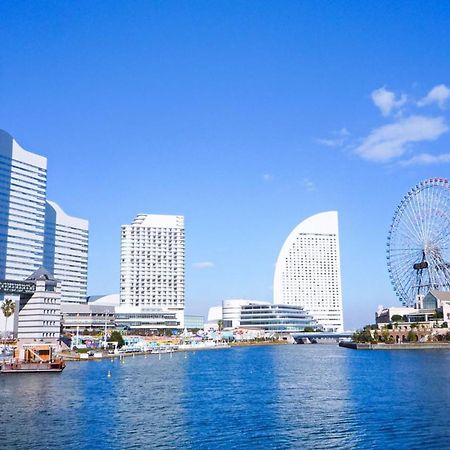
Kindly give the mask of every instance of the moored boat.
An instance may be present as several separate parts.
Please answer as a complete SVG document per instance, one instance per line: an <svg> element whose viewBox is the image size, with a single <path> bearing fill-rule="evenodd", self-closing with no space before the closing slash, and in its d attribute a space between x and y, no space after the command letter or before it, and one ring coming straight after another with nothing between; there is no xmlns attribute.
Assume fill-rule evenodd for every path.
<svg viewBox="0 0 450 450"><path fill-rule="evenodd" d="M26 373L49 372L62 372L65 367L65 363L62 358L58 358L53 361L49 362L11 362L3 364L0 370L0 372L5 374L10 373Z"/></svg>
<svg viewBox="0 0 450 450"><path fill-rule="evenodd" d="M65 367L64 359L55 355L51 345L45 345L25 344L16 349L16 357L11 361L3 363L0 370L0 373L6 374L11 373L29 373L62 372Z"/></svg>

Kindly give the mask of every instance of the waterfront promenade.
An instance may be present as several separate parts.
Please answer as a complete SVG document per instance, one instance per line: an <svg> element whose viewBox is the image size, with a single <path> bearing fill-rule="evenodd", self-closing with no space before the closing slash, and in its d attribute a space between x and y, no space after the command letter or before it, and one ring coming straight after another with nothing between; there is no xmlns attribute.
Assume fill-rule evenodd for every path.
<svg viewBox="0 0 450 450"><path fill-rule="evenodd" d="M431 350L433 349L450 350L450 342L429 342L421 343L417 342L405 343L366 343L344 342L340 342L339 345L340 347L347 348L355 350Z"/></svg>
<svg viewBox="0 0 450 450"><path fill-rule="evenodd" d="M2 421L8 426L2 440L3 448L45 449L58 447L70 449L232 449L253 448L259 449L384 448L416 448L439 449L447 448L450 431L447 410L450 393L445 387L450 383L450 352L445 350L382 352L351 352L333 345L278 345L232 348L214 352L176 353L154 358L127 358L123 364L116 360L89 361L83 364L69 362L61 375L24 375L13 377L0 377L0 401L2 405Z"/></svg>

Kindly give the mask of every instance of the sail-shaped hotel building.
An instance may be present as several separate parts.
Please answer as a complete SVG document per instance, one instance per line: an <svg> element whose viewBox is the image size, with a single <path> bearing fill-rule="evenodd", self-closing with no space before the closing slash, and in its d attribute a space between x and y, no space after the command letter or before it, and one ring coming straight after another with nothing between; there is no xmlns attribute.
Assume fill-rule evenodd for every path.
<svg viewBox="0 0 450 450"><path fill-rule="evenodd" d="M308 218L295 227L286 240L278 257L275 270L274 283L274 303L301 306L310 313L317 322L323 326L324 330L339 332L343 331L343 318L338 226L338 213L333 211L319 213Z"/></svg>

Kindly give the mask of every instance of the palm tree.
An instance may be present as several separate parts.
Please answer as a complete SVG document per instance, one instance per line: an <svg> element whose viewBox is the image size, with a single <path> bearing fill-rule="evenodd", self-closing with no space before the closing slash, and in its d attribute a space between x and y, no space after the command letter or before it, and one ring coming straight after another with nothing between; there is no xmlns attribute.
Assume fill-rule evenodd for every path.
<svg viewBox="0 0 450 450"><path fill-rule="evenodd" d="M5 299L2 304L1 309L5 318L5 336L6 338L7 326L7 321L10 316L14 314L15 310L15 303L13 300L9 299Z"/></svg>

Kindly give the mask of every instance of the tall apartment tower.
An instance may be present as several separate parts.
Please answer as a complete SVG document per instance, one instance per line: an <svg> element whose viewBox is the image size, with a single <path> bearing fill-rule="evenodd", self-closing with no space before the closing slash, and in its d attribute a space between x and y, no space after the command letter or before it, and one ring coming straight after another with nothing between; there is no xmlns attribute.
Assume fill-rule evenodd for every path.
<svg viewBox="0 0 450 450"><path fill-rule="evenodd" d="M87 294L88 256L88 221L67 215L56 202L46 201L45 227L44 248L44 266L55 278L61 282L61 302L71 302L82 303L86 302Z"/></svg>
<svg viewBox="0 0 450 450"><path fill-rule="evenodd" d="M338 222L338 215L336 211L330 211L317 214L308 218L299 224L290 234L283 245L276 264L274 280L274 303L302 306L306 310L328 331L343 331L343 319L340 264Z"/></svg>
<svg viewBox="0 0 450 450"><path fill-rule="evenodd" d="M183 327L184 319L185 249L184 216L166 215L139 214L130 225L123 225L121 232L121 266L120 295L121 305L136 307L142 311L167 311L176 313L177 320Z"/></svg>
<svg viewBox="0 0 450 450"><path fill-rule="evenodd" d="M42 156L26 151L5 131L0 130L0 279L24 280L42 265L43 255L47 169L47 159Z"/></svg>

